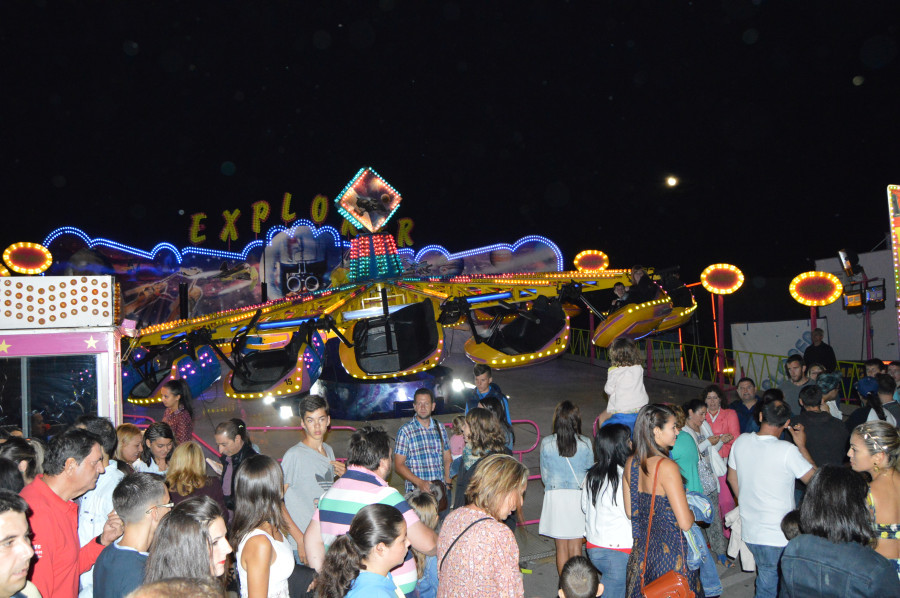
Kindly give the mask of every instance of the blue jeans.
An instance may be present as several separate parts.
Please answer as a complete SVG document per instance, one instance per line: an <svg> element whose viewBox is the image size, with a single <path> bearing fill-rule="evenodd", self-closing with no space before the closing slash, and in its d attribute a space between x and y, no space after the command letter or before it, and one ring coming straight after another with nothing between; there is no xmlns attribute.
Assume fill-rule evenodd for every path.
<svg viewBox="0 0 900 598"><path fill-rule="evenodd" d="M746 543L756 562L757 573L755 598L776 598L779 584L779 579L778 566L784 547L771 546L765 545Z"/></svg>
<svg viewBox="0 0 900 598"><path fill-rule="evenodd" d="M588 548L587 552L589 559L602 575L601 582L604 586L603 598L626 598L626 572L629 554L615 550L603 548Z"/></svg>
<svg viewBox="0 0 900 598"><path fill-rule="evenodd" d="M701 550L703 553L699 569L700 577L705 596L717 596L721 595L723 591L721 581L716 568L716 561L704 542L701 546Z"/></svg>

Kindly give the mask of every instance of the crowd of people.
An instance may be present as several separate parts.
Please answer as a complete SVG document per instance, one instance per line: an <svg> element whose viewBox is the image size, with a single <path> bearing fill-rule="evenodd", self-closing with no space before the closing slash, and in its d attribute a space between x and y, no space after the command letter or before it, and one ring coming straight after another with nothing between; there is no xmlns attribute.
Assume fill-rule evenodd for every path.
<svg viewBox="0 0 900 598"><path fill-rule="evenodd" d="M164 418L143 430L129 423L115 428L108 418L85 415L46 444L13 434L0 441L0 597L225 596L228 589L244 598L318 597L523 598L524 590L515 533L530 471L512 455L514 440L509 400L492 378L491 368L479 364L465 414L455 418L450 432L432 416L437 403L431 389L418 389L412 400L414 415L392 439L383 428L365 424L351 434L343 462L324 439L331 423L327 400L311 394L298 402L304 435L278 459L260 453L240 418L219 422L214 435L220 458L208 460L194 439L190 390L177 380L163 389ZM847 417L837 407L841 375L797 355L786 360L784 383L759 395L754 379L740 378L731 405L722 387L711 385L683 405L651 404L636 344L621 338L612 343L607 407L584 434L580 407L566 399L555 405L551 433L540 442L540 476L545 488L538 532L554 540L560 597L642 598L652 586L676 580L699 597L723 594L718 572L739 554L741 566L756 569L756 596L900 596L900 436L890 414L900 415L900 363L873 363L858 386L865 405ZM404 494L389 484L393 472L403 480ZM828 361L820 338L812 357Z"/></svg>

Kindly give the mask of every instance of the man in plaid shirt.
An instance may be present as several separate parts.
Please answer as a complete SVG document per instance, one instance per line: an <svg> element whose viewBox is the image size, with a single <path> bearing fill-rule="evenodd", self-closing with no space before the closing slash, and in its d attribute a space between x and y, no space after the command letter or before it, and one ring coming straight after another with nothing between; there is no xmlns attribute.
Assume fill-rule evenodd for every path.
<svg viewBox="0 0 900 598"><path fill-rule="evenodd" d="M429 482L433 480L450 481L449 470L451 459L448 441L444 427L431 417L436 405L432 391L426 388L419 388L414 395L414 408L416 415L411 421L403 425L398 432L393 455L395 471L406 481L405 489L407 493L416 488L426 492L430 491Z"/></svg>

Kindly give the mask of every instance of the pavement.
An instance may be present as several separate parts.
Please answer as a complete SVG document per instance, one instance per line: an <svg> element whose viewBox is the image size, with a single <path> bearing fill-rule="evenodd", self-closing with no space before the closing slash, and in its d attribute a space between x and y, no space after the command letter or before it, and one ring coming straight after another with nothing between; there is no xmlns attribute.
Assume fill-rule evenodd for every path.
<svg viewBox="0 0 900 598"><path fill-rule="evenodd" d="M494 372L494 380L508 396L513 419L534 421L542 437L551 433L553 413L557 404L567 398L581 409L584 432L589 436L592 422L606 404L601 398L607 369L598 362L592 365L584 359L568 355L562 358L534 367ZM214 425L232 417L240 417L250 426L299 426L299 418L281 419L273 408L258 401L239 401L226 398L219 383L203 395L203 412L195 419L195 432L212 445ZM520 527L517 535L523 568L531 572L524 574L525 597L548 598L557 596L558 581L553 540L538 535L535 524ZM700 395L706 382L659 376L645 379L645 385L652 402L681 404ZM274 430L265 432L251 432L251 439L264 453L278 457L299 440L299 432L292 430ZM728 569L719 566L724 591L722 595L731 598L751 598L754 592L754 574L742 572L738 566ZM523 454L522 460L532 474L540 474L537 431L531 424L517 424L515 450L534 449ZM446 343L452 349L444 364L463 380L473 382L472 364L461 351L467 335L451 331ZM529 482L522 511L524 521L539 519L543 498L543 486L539 480ZM348 431L333 430L327 439L339 458L345 456ZM128 404L124 411L162 419L162 408L137 408ZM376 421L393 436L406 419L385 419ZM332 420L332 427L361 425L355 421ZM403 492L402 480L395 473L389 482ZM451 422L453 413L436 416L439 421Z"/></svg>

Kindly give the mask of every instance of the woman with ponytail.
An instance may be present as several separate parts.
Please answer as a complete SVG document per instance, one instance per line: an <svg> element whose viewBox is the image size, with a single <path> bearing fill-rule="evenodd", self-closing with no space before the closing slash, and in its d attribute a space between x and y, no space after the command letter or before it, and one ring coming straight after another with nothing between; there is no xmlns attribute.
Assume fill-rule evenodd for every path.
<svg viewBox="0 0 900 598"><path fill-rule="evenodd" d="M382 504L373 504L364 507L355 515L347 533L338 537L330 546L316 581L316 594L318 598L403 598L403 594L395 584L389 571L403 563L410 545L407 535L407 527L402 514L394 507Z"/></svg>
<svg viewBox="0 0 900 598"><path fill-rule="evenodd" d="M863 423L854 429L850 441L850 448L848 452L851 468L855 471L868 474L871 480L866 501L872 516L874 527L873 535L876 540L875 551L891 561L900 575L900 435L895 427L883 421Z"/></svg>
<svg viewBox="0 0 900 598"><path fill-rule="evenodd" d="M166 409L162 421L170 425L173 431L178 444L191 440L194 430L192 398L190 389L185 379L172 379L163 384L161 392L161 400Z"/></svg>

